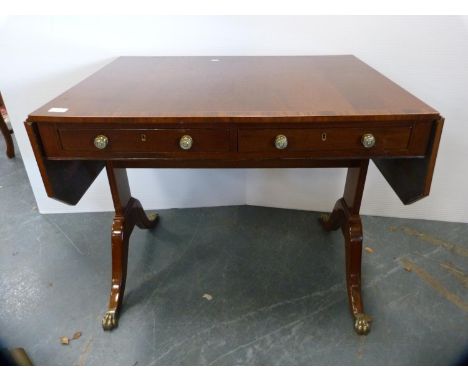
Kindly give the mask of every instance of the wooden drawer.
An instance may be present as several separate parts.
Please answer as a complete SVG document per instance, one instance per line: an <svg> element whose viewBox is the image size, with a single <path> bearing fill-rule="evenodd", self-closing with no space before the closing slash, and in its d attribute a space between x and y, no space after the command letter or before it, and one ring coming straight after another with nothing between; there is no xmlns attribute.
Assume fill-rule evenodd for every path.
<svg viewBox="0 0 468 382"><path fill-rule="evenodd" d="M405 126L365 127L327 127L297 128L293 127L277 128L239 128L238 143L239 152L278 152L309 152L313 151L322 152L331 152L355 154L361 154L367 152L372 155L376 155L392 153L396 154L409 152L412 133L412 124ZM375 139L375 145L370 148L365 148L361 140L364 134L371 134ZM278 135L284 135L287 139L287 147L281 150L275 147L275 140Z"/></svg>
<svg viewBox="0 0 468 382"><path fill-rule="evenodd" d="M189 129L163 128L149 129L93 128L62 128L58 127L57 134L60 148L64 151L69 152L108 153L169 153L182 152L186 153L191 152L226 152L230 150L229 128L205 128ZM181 138L186 135L192 137L192 145L190 149L184 151L179 144ZM94 141L97 136L105 136L107 139L107 144L105 148L100 149L96 147Z"/></svg>
<svg viewBox="0 0 468 382"><path fill-rule="evenodd" d="M77 158L95 159L130 158L179 158L218 159L287 158L312 157L321 158L369 158L387 156L424 156L427 150L431 123L427 121L380 123L321 124L247 124L191 125L184 128L179 125L95 125L79 126L75 124L54 124L42 123L37 125L45 155L50 159ZM363 134L372 134L375 138L375 146L366 149L361 141ZM281 150L275 147L275 139L279 134L287 137L287 147ZM192 147L186 151L180 147L180 140L185 135L192 137ZM95 147L95 138L101 135L107 137L107 145L101 149Z"/></svg>

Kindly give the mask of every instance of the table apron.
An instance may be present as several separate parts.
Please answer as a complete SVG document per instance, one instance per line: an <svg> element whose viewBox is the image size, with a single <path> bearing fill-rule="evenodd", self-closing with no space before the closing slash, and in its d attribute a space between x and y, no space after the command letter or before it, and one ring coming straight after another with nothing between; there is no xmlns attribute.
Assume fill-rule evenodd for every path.
<svg viewBox="0 0 468 382"><path fill-rule="evenodd" d="M389 157L420 157L425 156L432 127L432 121L413 121L376 122L315 124L233 124L191 125L182 127L178 125L138 125L132 126L101 124L81 124L37 123L37 129L46 158L53 160L78 159L103 160L131 160L135 159L180 160L218 160L245 163L251 160L258 162L262 160L337 159L367 159ZM364 136L369 136L375 141L370 145L364 145ZM181 141L186 138L190 143L188 147L183 147ZM283 139L282 146L278 146L277 139Z"/></svg>

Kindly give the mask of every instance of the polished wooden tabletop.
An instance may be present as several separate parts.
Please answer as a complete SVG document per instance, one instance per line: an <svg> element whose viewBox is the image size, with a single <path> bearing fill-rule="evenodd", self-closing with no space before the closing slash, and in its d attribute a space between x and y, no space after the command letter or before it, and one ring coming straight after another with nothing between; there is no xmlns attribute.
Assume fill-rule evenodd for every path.
<svg viewBox="0 0 468 382"><path fill-rule="evenodd" d="M379 121L403 119L432 119L438 112L351 54L332 56L260 56L238 57L120 57L31 114L28 121L39 122L89 122L152 123L183 121L253 121L283 120L292 122L356 120ZM65 112L52 112L51 108L64 108Z"/></svg>

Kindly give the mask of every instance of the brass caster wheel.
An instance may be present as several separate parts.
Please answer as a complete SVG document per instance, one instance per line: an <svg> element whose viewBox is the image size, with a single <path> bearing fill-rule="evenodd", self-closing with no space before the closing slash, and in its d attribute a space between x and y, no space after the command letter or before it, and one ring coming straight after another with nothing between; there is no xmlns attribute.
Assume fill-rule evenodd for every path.
<svg viewBox="0 0 468 382"><path fill-rule="evenodd" d="M371 324L371 318L363 313L360 313L355 315L354 329L358 335L366 335L370 332Z"/></svg>
<svg viewBox="0 0 468 382"><path fill-rule="evenodd" d="M102 326L104 330L109 331L117 327L118 325L118 319L115 311L110 311L106 312L102 320Z"/></svg>

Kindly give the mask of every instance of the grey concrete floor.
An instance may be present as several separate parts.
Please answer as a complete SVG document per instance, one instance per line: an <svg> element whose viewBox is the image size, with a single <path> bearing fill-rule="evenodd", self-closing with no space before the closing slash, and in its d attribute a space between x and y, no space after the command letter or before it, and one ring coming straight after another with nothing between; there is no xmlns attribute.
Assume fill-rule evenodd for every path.
<svg viewBox="0 0 468 382"><path fill-rule="evenodd" d="M159 226L153 231L135 230L131 239L127 287L123 312L118 329L112 332L102 332L100 321L106 307L110 283L110 226L113 213L39 215L21 159L8 160L0 156L0 339L4 347L24 347L36 365L424 365L457 363L468 348L468 225L461 224L364 216L365 250L363 256L363 292L366 310L374 319L371 334L360 338L353 331L346 298L343 257L343 240L340 232L324 233L317 222L320 213L245 206L162 210ZM66 346L59 343L60 336L71 336L78 331L83 335Z"/></svg>

